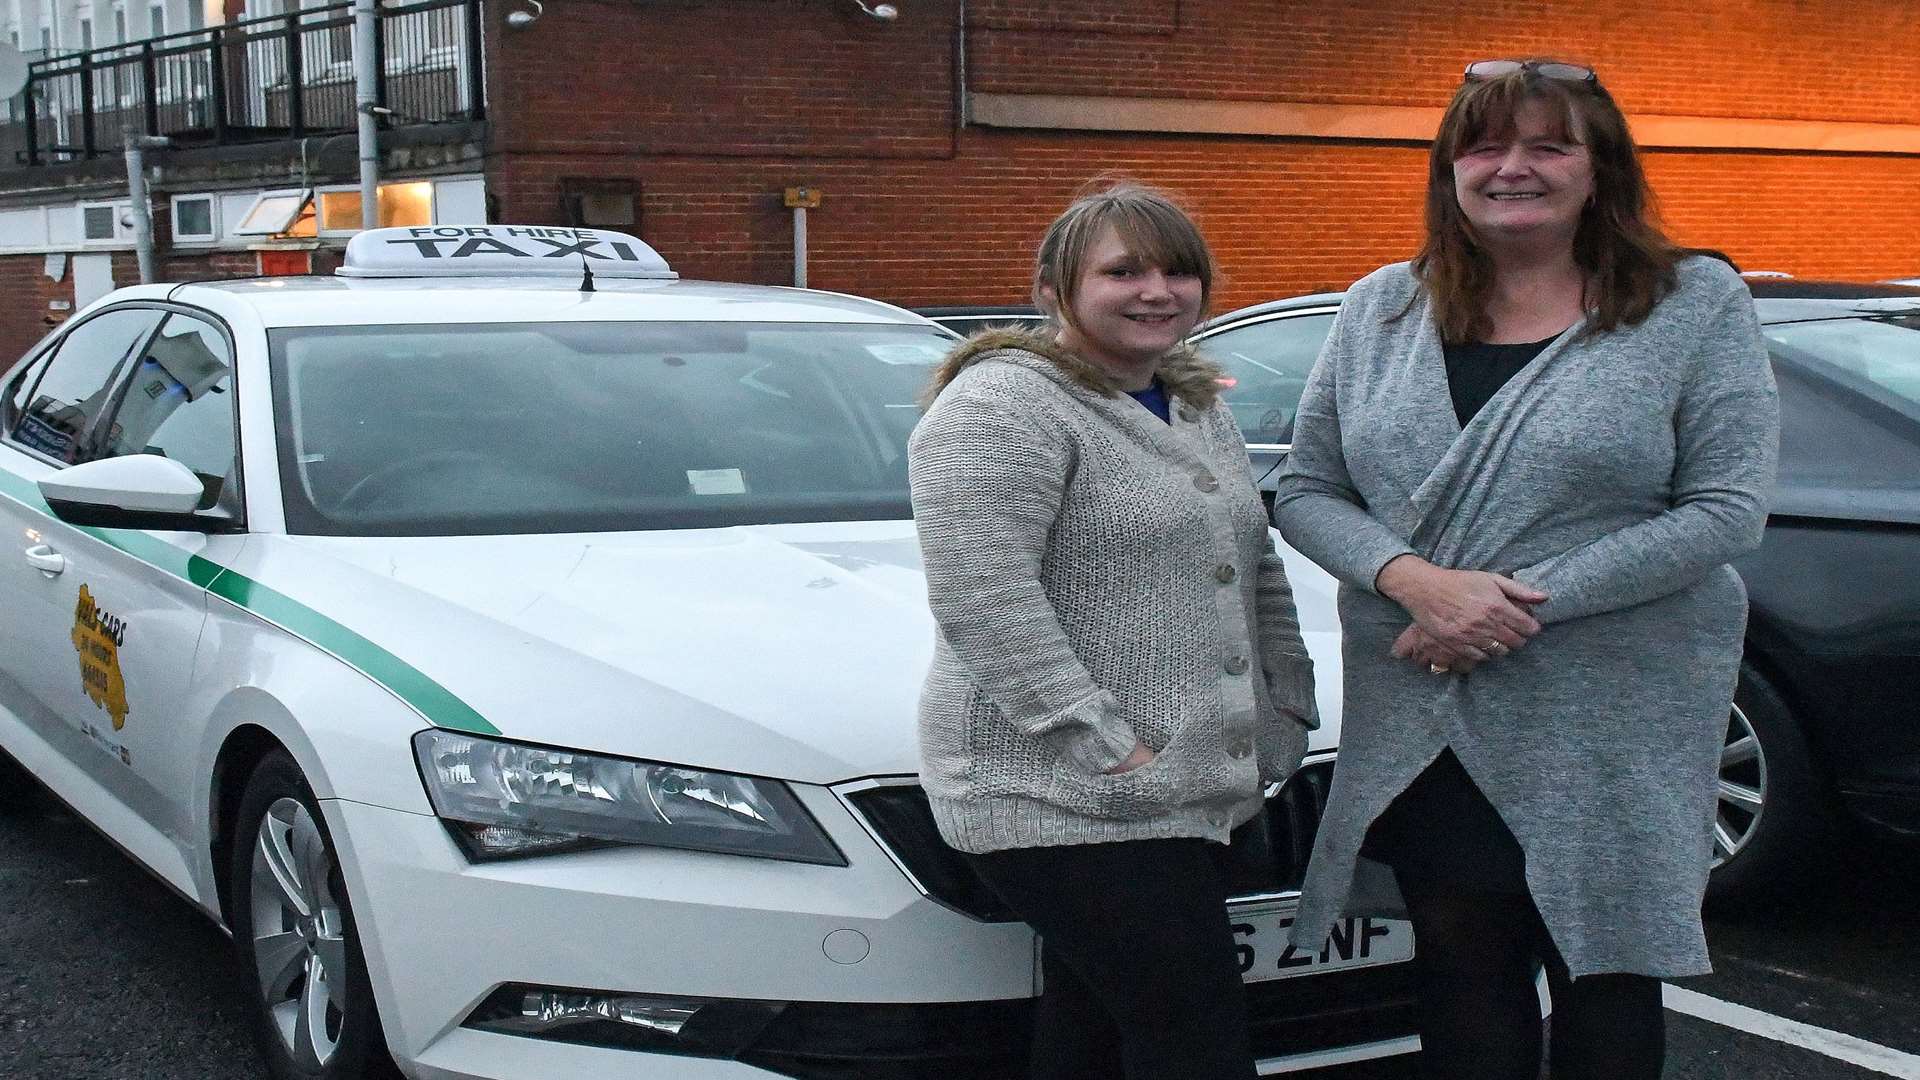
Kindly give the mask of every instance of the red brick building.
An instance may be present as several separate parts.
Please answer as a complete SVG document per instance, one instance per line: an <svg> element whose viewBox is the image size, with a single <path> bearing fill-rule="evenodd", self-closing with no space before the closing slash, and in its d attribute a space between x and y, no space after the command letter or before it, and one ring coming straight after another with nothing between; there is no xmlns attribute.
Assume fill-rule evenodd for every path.
<svg viewBox="0 0 1920 1080"><path fill-rule="evenodd" d="M897 19L873 19L853 0L552 0L529 26L508 26L524 0L483 0L478 21L485 60L485 120L388 165L393 176L481 176L491 221L603 224L640 233L686 276L780 283L791 280L793 229L781 192L803 184L824 193L809 217L809 284L911 304L1021 301L1031 244L1047 219L1091 176L1122 173L1171 188L1188 199L1218 249L1227 278L1219 307L1338 285L1416 248L1425 142L1468 60L1546 54L1592 64L1630 114L1670 231L1683 243L1724 249L1746 267L1863 279L1920 274L1920 96L1914 78L1920 7L1909 0L1354 0L1337 4L1268 0L896 0ZM40 256L0 255L0 349L16 351L40 324L49 289ZM231 246L163 258L163 277L244 269L251 256ZM177 164L163 184L204 182ZM19 171L0 173L0 207L22 199L3 194ZM330 164L351 169L351 155L336 144Z"/></svg>

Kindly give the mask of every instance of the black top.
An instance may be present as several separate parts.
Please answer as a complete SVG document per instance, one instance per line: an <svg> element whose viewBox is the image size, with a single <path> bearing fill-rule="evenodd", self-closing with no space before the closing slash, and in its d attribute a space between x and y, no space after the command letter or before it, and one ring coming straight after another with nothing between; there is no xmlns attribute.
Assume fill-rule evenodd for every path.
<svg viewBox="0 0 1920 1080"><path fill-rule="evenodd" d="M1523 343L1493 344L1478 342L1443 346L1450 394L1458 421L1463 428L1507 382L1558 338L1558 334L1540 341Z"/></svg>

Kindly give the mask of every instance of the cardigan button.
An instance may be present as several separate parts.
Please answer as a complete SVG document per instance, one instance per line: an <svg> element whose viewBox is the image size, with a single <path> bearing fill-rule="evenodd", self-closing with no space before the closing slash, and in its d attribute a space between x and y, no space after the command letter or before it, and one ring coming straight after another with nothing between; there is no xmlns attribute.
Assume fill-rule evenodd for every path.
<svg viewBox="0 0 1920 1080"><path fill-rule="evenodd" d="M1188 407L1183 407L1180 411L1180 415L1182 420L1189 423L1197 422L1200 418L1200 413L1195 409Z"/></svg>
<svg viewBox="0 0 1920 1080"><path fill-rule="evenodd" d="M1196 488L1202 492L1211 493L1217 490L1219 486L1219 480L1210 474L1202 474L1194 477L1192 482Z"/></svg>
<svg viewBox="0 0 1920 1080"><path fill-rule="evenodd" d="M1235 656L1227 659L1223 665L1224 669L1228 674L1238 676L1246 673L1249 669L1249 661L1244 656Z"/></svg>
<svg viewBox="0 0 1920 1080"><path fill-rule="evenodd" d="M1235 739L1229 746L1229 755L1235 759L1245 759L1251 754L1253 749L1251 740L1243 736Z"/></svg>
<svg viewBox="0 0 1920 1080"><path fill-rule="evenodd" d="M1222 564L1216 568L1214 575L1217 581L1223 584L1229 584L1235 581L1237 576L1237 570L1230 564Z"/></svg>

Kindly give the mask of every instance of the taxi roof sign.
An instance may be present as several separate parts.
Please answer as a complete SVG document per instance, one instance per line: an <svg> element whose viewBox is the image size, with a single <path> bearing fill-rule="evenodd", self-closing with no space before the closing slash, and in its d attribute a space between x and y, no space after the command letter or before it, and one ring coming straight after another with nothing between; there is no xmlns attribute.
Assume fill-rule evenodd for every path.
<svg viewBox="0 0 1920 1080"><path fill-rule="evenodd" d="M675 280L678 276L660 255L637 237L607 230L551 226L447 225L381 228L357 233L348 243L344 263L335 274L356 278L491 277L532 275L580 278L585 265L595 277Z"/></svg>

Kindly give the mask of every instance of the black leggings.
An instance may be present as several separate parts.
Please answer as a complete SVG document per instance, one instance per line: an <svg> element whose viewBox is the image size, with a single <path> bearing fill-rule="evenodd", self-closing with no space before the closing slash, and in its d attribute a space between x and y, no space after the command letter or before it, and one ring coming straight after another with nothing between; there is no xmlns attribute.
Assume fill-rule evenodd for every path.
<svg viewBox="0 0 1920 1080"><path fill-rule="evenodd" d="M1551 1076L1556 1080L1659 1080L1664 1064L1665 1029L1660 980L1638 974L1594 974L1572 980L1531 899L1526 894L1435 888L1402 873L1400 883L1414 927L1424 1075L1429 1080L1536 1080L1540 1073L1541 1027L1535 980L1536 965L1545 966L1553 1008L1550 1026Z"/></svg>
<svg viewBox="0 0 1920 1080"><path fill-rule="evenodd" d="M1043 989L1036 1009L1030 1078L1039 1080L1256 1080L1241 976L1225 905L1221 845L1186 837L1020 849L966 857L993 890L1040 934Z"/></svg>

